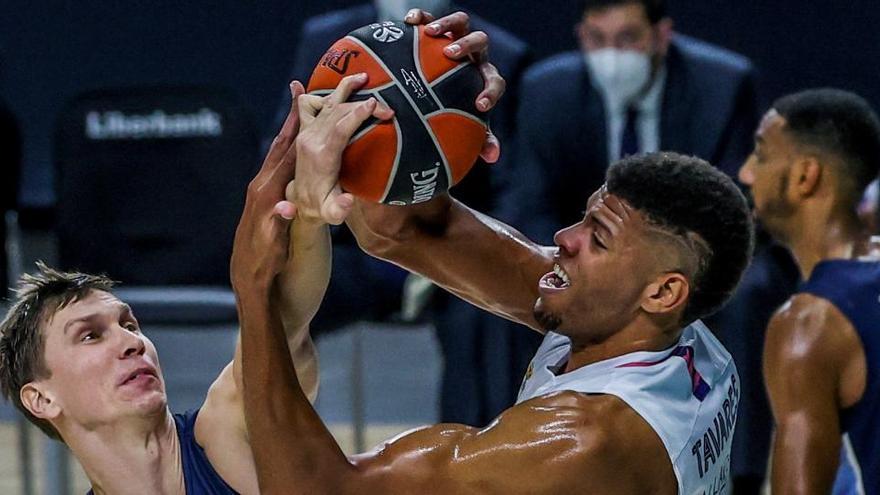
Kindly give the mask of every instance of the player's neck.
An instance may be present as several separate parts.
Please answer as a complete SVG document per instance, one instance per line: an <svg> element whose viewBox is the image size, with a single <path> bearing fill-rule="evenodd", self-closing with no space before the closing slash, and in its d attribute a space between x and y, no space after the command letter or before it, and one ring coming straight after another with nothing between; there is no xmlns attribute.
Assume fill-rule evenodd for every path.
<svg viewBox="0 0 880 495"><path fill-rule="evenodd" d="M680 328L676 326L676 331L664 331L650 322L636 320L623 329L600 341L589 341L581 339L575 336L571 337L572 343L571 354L565 369L566 373L591 364L634 352L645 351L661 351L668 348L678 341L680 334Z"/></svg>
<svg viewBox="0 0 880 495"><path fill-rule="evenodd" d="M134 423L107 425L88 431L67 432L66 438L71 449L86 473L96 495L121 493L132 494L184 494L185 488L180 453L180 447L174 420L166 408L164 416Z"/></svg>
<svg viewBox="0 0 880 495"><path fill-rule="evenodd" d="M789 236L789 246L797 262L804 280L808 279L816 265L823 260L834 259L853 259L863 254L868 244L869 234L854 211L833 211L829 208L817 211L803 211Z"/></svg>

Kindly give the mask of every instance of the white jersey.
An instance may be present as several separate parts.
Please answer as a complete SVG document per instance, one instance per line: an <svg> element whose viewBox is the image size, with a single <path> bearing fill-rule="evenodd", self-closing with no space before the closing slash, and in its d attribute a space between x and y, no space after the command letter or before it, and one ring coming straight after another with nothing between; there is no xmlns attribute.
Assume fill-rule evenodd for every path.
<svg viewBox="0 0 880 495"><path fill-rule="evenodd" d="M699 320L685 328L677 344L666 350L657 352L635 352L588 365L567 373L560 374L568 360L571 346L569 338L552 332L547 334L530 365L518 396L517 403L554 392L566 390L590 394L608 394L620 398L645 419L661 439L669 455L678 483L680 495L712 495L729 493L731 488L730 471L731 448L740 394L739 380L732 356Z"/></svg>

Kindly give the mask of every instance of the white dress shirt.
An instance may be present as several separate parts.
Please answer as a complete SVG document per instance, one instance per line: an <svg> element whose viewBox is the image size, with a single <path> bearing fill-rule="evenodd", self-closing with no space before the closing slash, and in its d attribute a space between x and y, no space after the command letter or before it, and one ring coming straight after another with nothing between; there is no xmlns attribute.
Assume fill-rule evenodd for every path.
<svg viewBox="0 0 880 495"><path fill-rule="evenodd" d="M660 122L662 98L666 80L666 69L664 65L658 71L650 88L633 105L638 111L638 117L636 125L640 153L659 151L660 141ZM608 98L603 91L599 90L605 105L606 115L607 147L609 164L619 159L623 130L625 125L627 106Z"/></svg>

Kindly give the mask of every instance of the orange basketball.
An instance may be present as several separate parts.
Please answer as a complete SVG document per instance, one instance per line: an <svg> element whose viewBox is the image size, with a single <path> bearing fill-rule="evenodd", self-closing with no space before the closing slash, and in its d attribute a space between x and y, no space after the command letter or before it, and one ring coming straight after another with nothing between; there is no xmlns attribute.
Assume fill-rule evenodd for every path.
<svg viewBox="0 0 880 495"><path fill-rule="evenodd" d="M482 78L475 64L448 59L441 51L451 41L444 37L426 36L423 27L388 21L369 25L356 30L338 41L326 52L313 72L307 90L310 94L328 95L346 75L364 72L369 75L369 82L351 97L350 101L364 100L373 96L396 111L392 121L382 122L369 118L354 135L343 153L340 182L343 189L370 201L403 205L427 201L459 182L468 172L478 157L486 136L487 114L476 109L475 99L484 86Z"/></svg>

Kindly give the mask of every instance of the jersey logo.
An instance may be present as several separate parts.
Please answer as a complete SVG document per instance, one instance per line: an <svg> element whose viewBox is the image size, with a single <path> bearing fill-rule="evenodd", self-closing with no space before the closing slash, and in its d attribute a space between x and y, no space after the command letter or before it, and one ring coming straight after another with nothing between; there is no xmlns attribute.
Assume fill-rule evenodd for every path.
<svg viewBox="0 0 880 495"><path fill-rule="evenodd" d="M659 364L666 361L671 357L680 357L685 360L688 372L691 378L693 395L702 402L708 394L711 388L694 366L694 349L690 346L678 346L667 356L660 360L652 362L635 362L627 363L617 366L618 368L637 367L647 367Z"/></svg>

